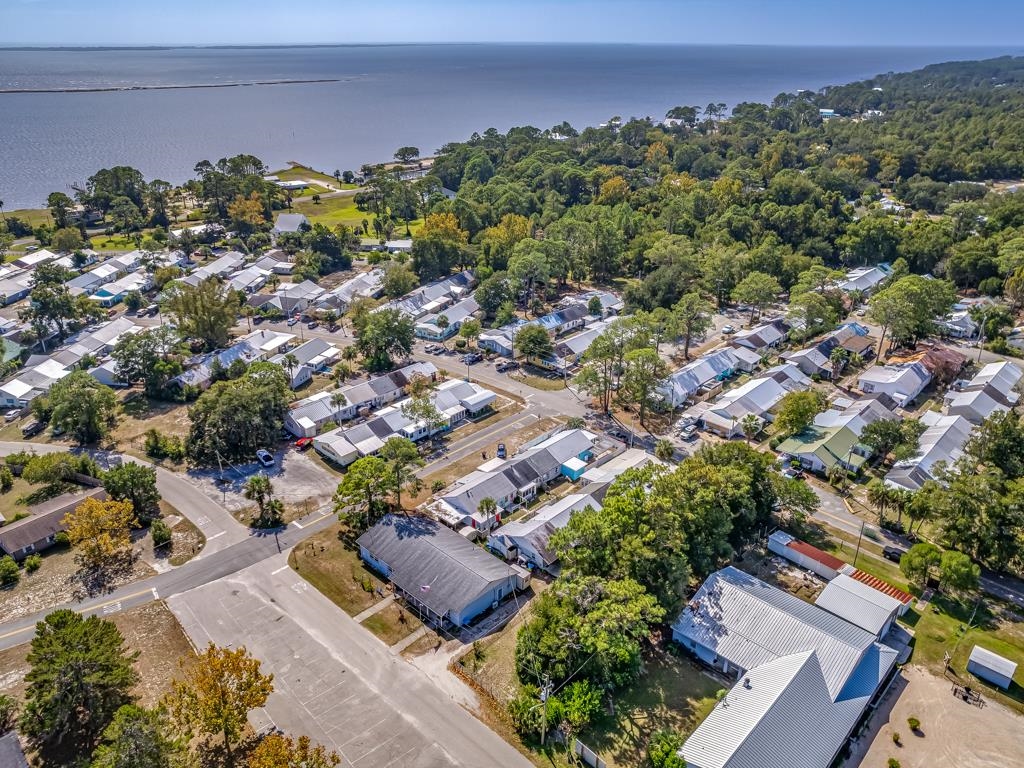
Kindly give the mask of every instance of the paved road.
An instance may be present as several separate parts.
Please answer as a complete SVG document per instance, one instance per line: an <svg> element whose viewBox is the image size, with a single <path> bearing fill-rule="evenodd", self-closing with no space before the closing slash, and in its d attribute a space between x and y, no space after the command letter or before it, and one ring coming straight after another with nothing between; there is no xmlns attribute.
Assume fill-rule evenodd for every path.
<svg viewBox="0 0 1024 768"><path fill-rule="evenodd" d="M157 485L162 497L201 530L205 536L207 543L199 557L206 557L246 539L249 535L248 529L233 518L230 513L181 476L157 466ZM38 453L62 452L68 450L68 445L29 442L0 442L0 455L6 455L24 450L32 450ZM101 460L116 454L94 451L90 452ZM130 460L150 467L149 463L135 457L125 457Z"/></svg>
<svg viewBox="0 0 1024 768"><path fill-rule="evenodd" d="M340 753L345 767L434 768L444 766L526 768L531 763L438 688L420 670L389 651L387 646L342 612L289 568L284 553L217 581L170 598L167 602L197 647L210 641L223 646L243 644L275 675L275 690L262 713L254 713L255 725L304 734Z"/></svg>

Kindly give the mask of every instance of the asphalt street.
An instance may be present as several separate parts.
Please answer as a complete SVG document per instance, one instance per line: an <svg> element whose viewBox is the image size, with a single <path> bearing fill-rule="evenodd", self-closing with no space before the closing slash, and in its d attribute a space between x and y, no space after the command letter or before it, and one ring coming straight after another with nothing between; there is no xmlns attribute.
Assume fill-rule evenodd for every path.
<svg viewBox="0 0 1024 768"><path fill-rule="evenodd" d="M254 726L307 734L315 741L338 751L346 767L411 768L503 766L509 768L526 768L531 763L433 684L420 670L389 651L388 647L336 607L287 566L287 555L283 553L224 578L170 598L167 603L198 648L210 642L225 646L242 644L274 674L274 692L262 712L253 713Z"/></svg>

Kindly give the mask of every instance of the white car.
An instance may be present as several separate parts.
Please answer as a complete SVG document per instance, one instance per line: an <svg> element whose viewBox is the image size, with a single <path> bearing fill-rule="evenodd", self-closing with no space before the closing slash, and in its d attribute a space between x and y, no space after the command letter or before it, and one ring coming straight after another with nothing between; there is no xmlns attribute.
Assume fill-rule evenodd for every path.
<svg viewBox="0 0 1024 768"><path fill-rule="evenodd" d="M11 422L18 419L21 414L21 409L11 409L5 413L4 418L5 422Z"/></svg>
<svg viewBox="0 0 1024 768"><path fill-rule="evenodd" d="M275 465L275 460L273 454L263 448L257 450L256 457L259 462L263 467L268 468Z"/></svg>
<svg viewBox="0 0 1024 768"><path fill-rule="evenodd" d="M736 333L736 329L730 324L726 324L721 330L722 335L730 335Z"/></svg>

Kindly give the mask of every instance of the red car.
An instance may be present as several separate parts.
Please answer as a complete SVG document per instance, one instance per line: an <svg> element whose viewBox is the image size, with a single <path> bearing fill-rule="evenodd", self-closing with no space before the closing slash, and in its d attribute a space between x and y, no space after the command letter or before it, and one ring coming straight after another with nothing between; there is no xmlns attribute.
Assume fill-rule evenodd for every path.
<svg viewBox="0 0 1024 768"><path fill-rule="evenodd" d="M313 438L309 437L305 437L295 440L294 447L299 450L304 450L310 447L313 442Z"/></svg>

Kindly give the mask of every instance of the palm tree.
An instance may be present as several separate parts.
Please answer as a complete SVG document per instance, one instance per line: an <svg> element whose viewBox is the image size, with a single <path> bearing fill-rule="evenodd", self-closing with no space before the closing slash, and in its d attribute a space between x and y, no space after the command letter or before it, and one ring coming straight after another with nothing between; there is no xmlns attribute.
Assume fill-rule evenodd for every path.
<svg viewBox="0 0 1024 768"><path fill-rule="evenodd" d="M675 447L670 440L663 438L657 441L654 451L655 457L663 461L670 461L674 457L675 451Z"/></svg>
<svg viewBox="0 0 1024 768"><path fill-rule="evenodd" d="M740 423L740 427L744 435L748 442L752 442L754 437L761 431L761 420L754 414L751 413L744 416Z"/></svg>
<svg viewBox="0 0 1024 768"><path fill-rule="evenodd" d="M0 200L0 219L2 219L5 223L6 219L4 211L4 204L3 200Z"/></svg>
<svg viewBox="0 0 1024 768"><path fill-rule="evenodd" d="M497 514L498 508L495 500L489 497L485 497L478 503L478 511L484 518L488 520Z"/></svg>
<svg viewBox="0 0 1024 768"><path fill-rule="evenodd" d="M289 380L293 379L293 371L299 362L293 353L286 353L283 358L283 364L289 375Z"/></svg>
<svg viewBox="0 0 1024 768"><path fill-rule="evenodd" d="M829 358L831 366L832 376L833 381L839 378L849 359L849 352L841 346L837 346L832 351Z"/></svg>
<svg viewBox="0 0 1024 768"><path fill-rule="evenodd" d="M879 516L879 526L883 525L885 519L884 514L891 501L892 497L890 490L880 479L873 479L867 488L867 498L869 503L877 509Z"/></svg>
<svg viewBox="0 0 1024 768"><path fill-rule="evenodd" d="M267 475L260 473L249 478L243 490L244 497L255 502L257 507L257 516L253 523L257 527L271 527L279 523L283 509L282 503L273 497L273 485Z"/></svg>
<svg viewBox="0 0 1024 768"><path fill-rule="evenodd" d="M329 398L333 409L336 411L340 410L342 406L347 405L348 403L347 399L343 393L339 391L334 391Z"/></svg>
<svg viewBox="0 0 1024 768"><path fill-rule="evenodd" d="M248 330L250 333L252 330L251 318L255 315L255 308L247 304L243 304L240 310L241 315L246 318Z"/></svg>

